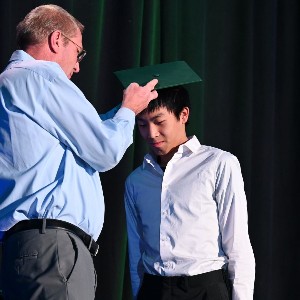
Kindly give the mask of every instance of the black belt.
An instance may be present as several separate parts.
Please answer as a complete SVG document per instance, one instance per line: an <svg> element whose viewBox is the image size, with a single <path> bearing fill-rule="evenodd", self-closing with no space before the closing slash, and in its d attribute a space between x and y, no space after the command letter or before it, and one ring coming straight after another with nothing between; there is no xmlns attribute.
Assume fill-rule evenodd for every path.
<svg viewBox="0 0 300 300"><path fill-rule="evenodd" d="M7 231L6 231L4 236L4 240L13 234L22 231L36 229L42 229L40 230L49 229L56 229L68 231L74 234L80 238L83 242L90 252L92 256L96 256L98 252L99 246L93 239L91 236L78 227L70 223L61 220L51 219L31 219L29 220L24 220L19 222Z"/></svg>
<svg viewBox="0 0 300 300"><path fill-rule="evenodd" d="M166 276L154 275L146 273L144 275L144 281L154 285L156 284L167 283L168 285L175 286L179 286L183 284L181 283L186 283L191 287L202 286L206 286L212 283L219 282L224 282L224 279L223 270L215 270L217 271L213 271L196 275L190 276Z"/></svg>
<svg viewBox="0 0 300 300"><path fill-rule="evenodd" d="M229 299L232 299L231 295L232 293L231 288L231 284L228 279L227 275L227 271L222 269L222 270L211 271L209 272L191 276L166 276L154 275L146 273L144 275L141 288L138 295L138 299L151 299L144 296L152 289L158 289L158 294L156 295L156 299L160 298L163 290L168 290L172 287L173 289L174 287L182 290L188 293L190 288L204 288L211 285L211 284L222 283L226 285L228 292Z"/></svg>

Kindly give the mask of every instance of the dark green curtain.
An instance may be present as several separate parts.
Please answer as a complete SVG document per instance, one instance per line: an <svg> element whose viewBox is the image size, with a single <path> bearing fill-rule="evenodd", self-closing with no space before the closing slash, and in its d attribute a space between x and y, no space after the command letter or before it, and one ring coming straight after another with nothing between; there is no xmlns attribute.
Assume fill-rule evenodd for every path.
<svg viewBox="0 0 300 300"><path fill-rule="evenodd" d="M300 122L298 117L299 107L299 77L300 29L299 0L185 0L114 0L56 1L51 2L60 5L69 11L85 25L84 42L88 55L81 65L81 72L73 79L100 114L120 103L122 96L122 88L112 72L122 69L184 59L203 79L202 83L188 86L192 100L192 114L188 130L190 134L196 134L202 143L229 151L239 158L242 168L248 201L250 237L253 245L257 264L254 300L300 300L300 294L297 284L299 277L300 261L298 257L300 225L299 217L300 195L298 186ZM99 240L100 252L95 261L98 277L97 300L131 300L131 295L126 248L127 241L123 203L123 184L126 177L140 163L147 148L136 132L134 145L130 147L119 165L111 171L101 174L106 203L105 224ZM15 26L29 10L48 1L0 0L0 67L2 71L15 47Z"/></svg>

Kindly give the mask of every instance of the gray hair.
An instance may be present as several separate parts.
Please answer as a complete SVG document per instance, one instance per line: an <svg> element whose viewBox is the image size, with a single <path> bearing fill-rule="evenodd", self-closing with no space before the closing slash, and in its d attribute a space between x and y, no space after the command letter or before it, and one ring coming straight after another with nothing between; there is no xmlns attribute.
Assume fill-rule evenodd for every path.
<svg viewBox="0 0 300 300"><path fill-rule="evenodd" d="M59 30L69 37L73 37L76 33L78 28L82 34L84 26L74 17L65 10L59 6L50 4L51 5L42 5L35 8L28 13L22 21L18 24L16 28L17 32L16 37L17 43L20 49L25 50L30 45L35 45L41 43L46 40L51 33L56 30Z"/></svg>

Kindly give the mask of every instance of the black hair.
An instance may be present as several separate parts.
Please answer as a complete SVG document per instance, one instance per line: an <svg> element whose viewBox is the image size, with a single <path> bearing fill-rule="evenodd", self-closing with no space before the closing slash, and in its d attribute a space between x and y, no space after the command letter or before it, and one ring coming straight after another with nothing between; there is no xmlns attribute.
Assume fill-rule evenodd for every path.
<svg viewBox="0 0 300 300"><path fill-rule="evenodd" d="M181 86L177 86L175 87L167 88L156 91L158 92L158 97L149 103L147 108L143 110L140 114L154 112L154 111L159 109L160 108L166 108L169 112L173 113L179 121L180 115L184 107L188 107L190 109L191 106L190 103L188 91L183 87Z"/></svg>

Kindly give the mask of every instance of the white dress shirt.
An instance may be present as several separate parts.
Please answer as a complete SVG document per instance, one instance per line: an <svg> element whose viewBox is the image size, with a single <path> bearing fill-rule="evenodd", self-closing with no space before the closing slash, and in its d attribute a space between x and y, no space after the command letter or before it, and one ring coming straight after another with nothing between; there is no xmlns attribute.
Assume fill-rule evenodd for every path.
<svg viewBox="0 0 300 300"><path fill-rule="evenodd" d="M156 275L169 276L194 275L220 269L228 265L229 277L233 285L232 300L248 300L253 299L253 293L255 273L255 260L248 233L247 214L247 206L243 180L239 163L236 157L229 153L212 147L201 145L195 135L181 146L169 162L164 173L150 153L145 156L143 164L130 174L126 181L125 190L125 204L127 219L130 270L134 297L136 298L144 272Z"/></svg>

